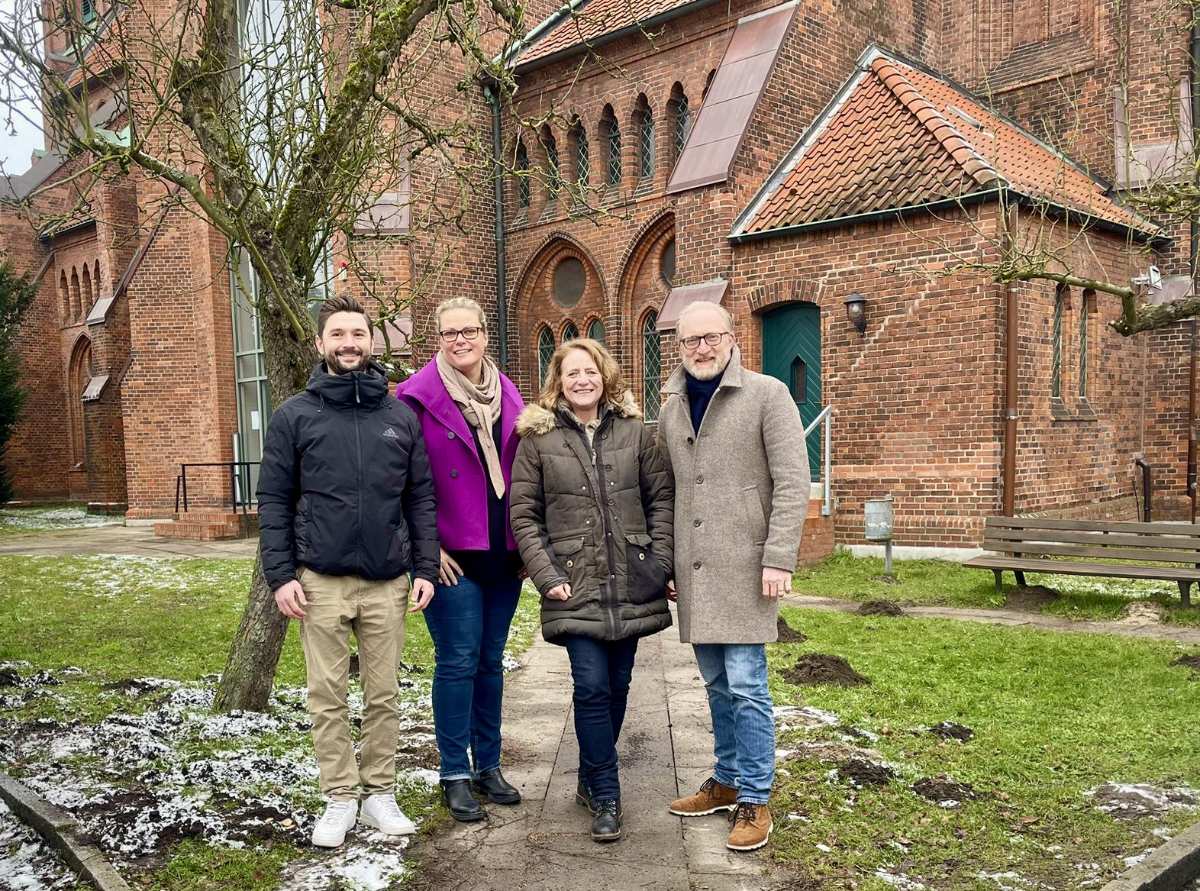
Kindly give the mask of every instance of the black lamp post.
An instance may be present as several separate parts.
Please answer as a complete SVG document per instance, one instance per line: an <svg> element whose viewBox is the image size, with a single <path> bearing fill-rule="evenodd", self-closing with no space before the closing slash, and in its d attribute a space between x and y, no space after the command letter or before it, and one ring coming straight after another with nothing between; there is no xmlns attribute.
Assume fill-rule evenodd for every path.
<svg viewBox="0 0 1200 891"><path fill-rule="evenodd" d="M854 293L844 300L848 319L854 328L861 334L865 333L867 320L866 315L866 306L867 300L865 295Z"/></svg>

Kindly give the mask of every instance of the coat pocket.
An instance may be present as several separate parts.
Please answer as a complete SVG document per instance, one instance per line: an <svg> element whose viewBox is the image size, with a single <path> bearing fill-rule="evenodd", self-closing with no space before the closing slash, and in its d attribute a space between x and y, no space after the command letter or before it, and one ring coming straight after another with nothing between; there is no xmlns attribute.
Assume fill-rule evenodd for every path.
<svg viewBox="0 0 1200 891"><path fill-rule="evenodd" d="M646 604L665 597L666 583L668 579L667 573L659 559L652 550L651 537L643 533L630 533L626 535L627 583L629 601L634 604Z"/></svg>
<svg viewBox="0 0 1200 891"><path fill-rule="evenodd" d="M584 554L584 536L580 534L554 539L551 543L555 565L559 574L570 583L572 591L572 597L565 601L557 600L543 596L542 601L543 608L565 610L574 609L581 600L582 582L584 575L582 561Z"/></svg>
<svg viewBox="0 0 1200 891"><path fill-rule="evenodd" d="M754 485L743 488L741 493L744 512L748 530L751 534L753 543L759 546L765 542L767 535L767 522L762 503L759 497L758 486Z"/></svg>

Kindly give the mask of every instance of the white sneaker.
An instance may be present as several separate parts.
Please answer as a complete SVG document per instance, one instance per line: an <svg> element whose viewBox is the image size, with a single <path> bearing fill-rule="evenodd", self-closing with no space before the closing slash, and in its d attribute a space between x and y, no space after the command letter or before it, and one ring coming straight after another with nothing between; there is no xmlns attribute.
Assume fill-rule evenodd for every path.
<svg viewBox="0 0 1200 891"><path fill-rule="evenodd" d="M409 835L416 832L417 827L399 808L393 795L380 793L368 796L362 804L361 819L364 824L375 828L388 835Z"/></svg>
<svg viewBox="0 0 1200 891"><path fill-rule="evenodd" d="M355 827L358 811L357 801L352 800L331 800L327 804L325 811L314 827L311 838L312 844L319 847L334 848L340 846L343 842L347 831Z"/></svg>

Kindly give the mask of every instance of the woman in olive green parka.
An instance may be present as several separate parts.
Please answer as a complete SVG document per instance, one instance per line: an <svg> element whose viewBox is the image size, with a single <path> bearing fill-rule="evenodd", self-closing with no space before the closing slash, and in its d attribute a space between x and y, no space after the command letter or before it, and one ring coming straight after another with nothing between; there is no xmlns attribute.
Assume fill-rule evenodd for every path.
<svg viewBox="0 0 1200 891"><path fill-rule="evenodd" d="M672 624L665 593L672 574L673 520L673 481L651 432L646 429L615 361L602 345L591 339L574 339L562 345L553 355L539 403L527 407L516 423L520 442L512 474L510 517L513 531L529 576L540 592L543 638L567 648L572 668L575 723L580 750L580 781L576 799L591 809L593 839L609 842L620 837L619 781L615 746L623 720L638 640Z"/></svg>

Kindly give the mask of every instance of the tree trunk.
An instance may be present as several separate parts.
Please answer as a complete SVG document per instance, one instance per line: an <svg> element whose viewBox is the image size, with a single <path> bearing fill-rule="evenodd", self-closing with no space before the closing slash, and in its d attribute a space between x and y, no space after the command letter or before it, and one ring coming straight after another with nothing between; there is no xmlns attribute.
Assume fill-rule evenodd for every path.
<svg viewBox="0 0 1200 891"><path fill-rule="evenodd" d="M215 697L214 708L218 711L244 710L265 711L268 704L276 669L289 621L279 611L263 574L260 550L257 556L247 606L232 644L227 662ZM269 304L259 307L259 321L272 404L275 408L292 395L303 390L316 355L312 340L299 341L279 310ZM308 325L312 324L303 300L293 302L294 310ZM276 275L281 277L287 273L281 268Z"/></svg>
<svg viewBox="0 0 1200 891"><path fill-rule="evenodd" d="M214 708L221 713L236 709L266 711L289 620L279 612L262 571L261 552L256 559L247 606L231 646L230 653L215 696Z"/></svg>

